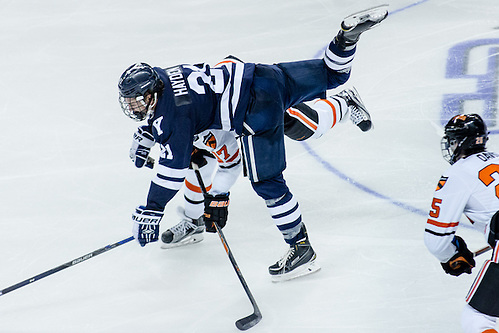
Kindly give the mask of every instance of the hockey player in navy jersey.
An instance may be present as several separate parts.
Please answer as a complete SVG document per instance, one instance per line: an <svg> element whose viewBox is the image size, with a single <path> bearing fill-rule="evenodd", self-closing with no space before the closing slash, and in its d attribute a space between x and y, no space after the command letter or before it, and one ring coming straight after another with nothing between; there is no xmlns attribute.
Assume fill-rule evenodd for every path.
<svg viewBox="0 0 499 333"><path fill-rule="evenodd" d="M476 114L463 114L452 117L445 127L445 134L442 140L442 151L445 159L452 165L441 177L436 189L427 221L424 237L425 243L430 252L441 262L441 266L447 274L458 276L464 273L470 274L475 265L474 254L468 249L464 240L455 234L463 213L478 231L484 232L486 240L493 249L492 259L486 261L480 270L466 297L467 304L462 315L462 325L465 333L496 333L496 322L499 315L499 199L499 183L496 179L499 171L499 155L485 150L488 137L487 128L482 118Z"/></svg>
<svg viewBox="0 0 499 333"><path fill-rule="evenodd" d="M274 280L283 280L311 273L320 269L315 262L316 255L310 243L298 203L287 186L282 173L286 166L284 143L284 133L296 140L319 136L349 112L350 117L361 130L366 131L372 127L370 116L355 89L347 89L325 100L326 90L340 86L348 80L359 36L385 19L388 14L386 6L379 6L350 16L342 21L340 31L329 45L323 58L296 62L280 63L272 65L243 63L232 57L213 67L206 64L173 66L164 69L140 63L131 66L122 75L119 82L120 103L125 114L136 121L148 121L139 131L138 142L148 142L136 151L141 155L152 145L158 143L161 152L156 175L151 183L145 206L138 206L132 216L134 236L142 246L158 240L160 223L166 205L183 185L189 170L194 139L205 140L215 131L229 133L224 140L235 141L236 137L241 139L244 163L254 191L264 200L273 219L289 247L285 255L268 269ZM228 213L230 179L217 189L212 188L204 199L204 220L206 231L215 232L214 223L221 227L225 226ZM310 107L285 111L304 102L318 99L319 103L330 104L334 110L326 118ZM220 146L225 142L216 142Z"/></svg>
<svg viewBox="0 0 499 333"><path fill-rule="evenodd" d="M227 193L232 185L240 174L241 166L241 155L238 144L231 133L220 130L210 129L194 137L194 149L190 163L195 163L199 168L203 183L211 193ZM348 108L341 94L337 96L333 95L325 99L318 99L308 103L301 103L286 110L284 117L284 134L294 140L300 141L310 138L318 138L337 124L348 119ZM161 235L162 248L171 248L201 242L204 238L203 233L205 229L202 217L204 212L204 197L193 169L189 167L184 182L184 202L183 207L178 207L178 212L181 217L181 221ZM152 167L153 160L148 156L154 142L146 143L146 138L140 140L149 147L142 146L138 139L145 134L140 127L138 132L134 134L130 156L139 168L145 165L147 160L151 163L148 167ZM352 112L350 119L356 124L359 123ZM148 136L153 140L152 135Z"/></svg>

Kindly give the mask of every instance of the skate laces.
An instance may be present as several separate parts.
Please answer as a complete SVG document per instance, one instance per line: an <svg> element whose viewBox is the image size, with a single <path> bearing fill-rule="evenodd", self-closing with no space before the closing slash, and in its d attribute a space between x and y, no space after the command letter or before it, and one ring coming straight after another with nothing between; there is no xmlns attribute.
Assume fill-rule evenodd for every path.
<svg viewBox="0 0 499 333"><path fill-rule="evenodd" d="M279 267L283 267L286 262L294 256L295 250L295 246L291 246L293 247L290 247L280 260L278 261L278 265Z"/></svg>
<svg viewBox="0 0 499 333"><path fill-rule="evenodd" d="M170 229L170 230L173 234L175 239L183 237L184 235L188 233L189 229L194 230L198 227L192 223L190 219L185 218L176 225L171 228Z"/></svg>
<svg viewBox="0 0 499 333"><path fill-rule="evenodd" d="M362 121L367 120L369 120L369 118L365 112L354 105L353 105L351 106L350 107L350 117L352 121L356 125Z"/></svg>
<svg viewBox="0 0 499 333"><path fill-rule="evenodd" d="M346 91L346 95L348 102L350 113L350 118L356 125L362 121L366 120L370 120L370 116L363 106L363 103L358 96L355 89L353 88Z"/></svg>

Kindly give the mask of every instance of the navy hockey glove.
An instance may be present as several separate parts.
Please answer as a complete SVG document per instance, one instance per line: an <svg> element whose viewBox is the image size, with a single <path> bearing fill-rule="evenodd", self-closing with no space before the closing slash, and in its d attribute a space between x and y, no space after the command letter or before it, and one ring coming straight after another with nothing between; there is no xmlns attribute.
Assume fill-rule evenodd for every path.
<svg viewBox="0 0 499 333"><path fill-rule="evenodd" d="M458 252L448 261L445 263L441 263L443 268L446 273L454 276L458 276L464 273L471 274L472 268L475 267L475 262L473 253L468 249L465 242L460 236L455 236L451 243L455 245Z"/></svg>
<svg viewBox="0 0 499 333"><path fill-rule="evenodd" d="M204 202L204 220L207 233L208 232L216 232L215 223L221 228L225 227L228 216L229 195L230 193L220 194L214 196L210 194L205 195Z"/></svg>
<svg viewBox="0 0 499 333"><path fill-rule="evenodd" d="M148 243L157 241L159 234L159 224L163 216L163 212L152 210L148 210L143 206L139 206L132 215L133 225L133 235L135 239L139 242L142 247Z"/></svg>
<svg viewBox="0 0 499 333"><path fill-rule="evenodd" d="M147 167L152 168L154 163L153 159L149 157L150 150L154 145L155 143L150 126L140 126L134 134L132 144L129 155L131 159L134 163L137 168L141 168L145 165Z"/></svg>

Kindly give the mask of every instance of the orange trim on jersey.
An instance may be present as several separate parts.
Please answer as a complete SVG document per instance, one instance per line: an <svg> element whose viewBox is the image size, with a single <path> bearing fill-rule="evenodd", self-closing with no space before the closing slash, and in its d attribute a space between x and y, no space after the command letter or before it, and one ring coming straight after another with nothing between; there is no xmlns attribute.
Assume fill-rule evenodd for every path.
<svg viewBox="0 0 499 333"><path fill-rule="evenodd" d="M213 155L215 156L218 162L219 163L223 163L224 162L217 154Z"/></svg>
<svg viewBox="0 0 499 333"><path fill-rule="evenodd" d="M494 263L499 263L499 242L497 241L496 240L495 248L492 250L494 250L493 254L492 259Z"/></svg>
<svg viewBox="0 0 499 333"><path fill-rule="evenodd" d="M239 155L239 150L238 150L233 154L234 155L225 162L228 163L234 161Z"/></svg>
<svg viewBox="0 0 499 333"><path fill-rule="evenodd" d="M196 193L203 193L200 187L193 184L186 180L185 179L185 184L188 189ZM212 185L211 183L206 189L208 192L211 189Z"/></svg>
<svg viewBox="0 0 499 333"><path fill-rule="evenodd" d="M334 127L337 121L337 114L336 109L333 103L326 99L321 99L321 101L323 101L327 103L331 108L333 113L333 123L331 127L331 128Z"/></svg>
<svg viewBox="0 0 499 333"><path fill-rule="evenodd" d="M302 113L297 110L298 109L289 108L288 111L289 114L297 118L298 118L309 126L314 130L316 131L317 129L317 125L315 124L308 118Z"/></svg>
<svg viewBox="0 0 499 333"><path fill-rule="evenodd" d="M482 332L483 333L498 333L498 331L494 329L488 329Z"/></svg>
<svg viewBox="0 0 499 333"><path fill-rule="evenodd" d="M215 67L216 67L223 64L230 63L236 63L236 61L232 60L226 60L222 61L216 64Z"/></svg>
<svg viewBox="0 0 499 333"><path fill-rule="evenodd" d="M428 218L427 223L438 227L444 228L457 227L459 224L459 222L445 223L439 222L429 219Z"/></svg>

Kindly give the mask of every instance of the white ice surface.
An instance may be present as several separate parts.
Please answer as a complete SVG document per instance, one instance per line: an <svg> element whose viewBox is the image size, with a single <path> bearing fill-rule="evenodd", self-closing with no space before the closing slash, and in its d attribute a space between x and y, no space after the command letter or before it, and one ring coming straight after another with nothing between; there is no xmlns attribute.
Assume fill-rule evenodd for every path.
<svg viewBox="0 0 499 333"><path fill-rule="evenodd" d="M432 193L441 174L448 166L439 153L443 94L475 91L475 81L445 79L445 68L450 47L467 40L499 38L498 0L394 0L389 3L392 13L381 26L361 36L350 84L356 86L371 111L376 128L365 134L350 124L339 126L322 138L305 144L287 141L288 167L284 176L299 202L322 270L315 275L280 284L271 283L267 270L287 249L262 200L253 193L248 180L241 178L231 192L230 220L224 231L239 265L263 313L263 320L250 332L399 332L424 333L460 332L460 315L465 295L475 275L456 278L444 274L438 262L425 249L422 238ZM136 169L127 157L131 136L137 124L124 117L117 102L117 81L124 69L137 60L164 67L182 63L215 62L231 53L248 62L270 63L314 58L334 36L343 16L382 3L377 1L302 0L242 1L217 0L161 1L51 0L41 1L0 1L0 98L2 161L0 168L1 203L0 234L0 290L131 235L130 212L144 201L153 171ZM135 241L0 297L0 332L237 332L234 322L253 311L216 235L209 235L199 245L162 251L157 243L141 248ZM162 232L177 222L176 207L182 202L179 194L167 207ZM482 235L463 227L460 232L473 250L485 245ZM483 72L488 57L499 57L478 49L469 68ZM465 111L481 113L481 106L470 102ZM491 135L490 149L498 146L497 135ZM488 256L478 258L478 266Z"/></svg>

